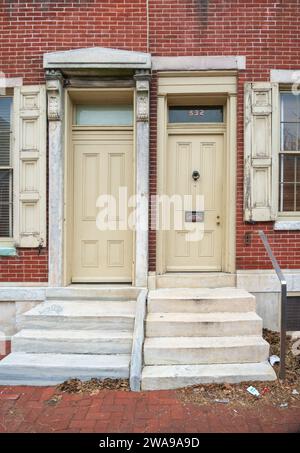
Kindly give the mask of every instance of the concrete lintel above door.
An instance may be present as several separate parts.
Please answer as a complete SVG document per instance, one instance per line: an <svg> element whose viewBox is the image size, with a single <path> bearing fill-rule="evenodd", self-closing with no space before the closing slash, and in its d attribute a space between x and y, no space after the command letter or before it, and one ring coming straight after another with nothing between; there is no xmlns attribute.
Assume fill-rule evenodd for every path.
<svg viewBox="0 0 300 453"><path fill-rule="evenodd" d="M48 53L44 54L43 64L45 69L53 69L60 68L61 70L72 69L76 70L83 69L146 69L151 70L151 55L147 53L100 47L92 47L90 48L86 48Z"/></svg>

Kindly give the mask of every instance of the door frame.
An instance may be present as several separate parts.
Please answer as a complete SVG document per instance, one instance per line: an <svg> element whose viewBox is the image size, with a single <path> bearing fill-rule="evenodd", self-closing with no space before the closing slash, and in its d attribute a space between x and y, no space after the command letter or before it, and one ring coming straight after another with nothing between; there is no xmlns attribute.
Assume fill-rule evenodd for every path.
<svg viewBox="0 0 300 453"><path fill-rule="evenodd" d="M65 188L64 195L64 286L68 285L72 283L73 258L72 255L74 236L73 228L74 212L74 170L73 147L73 130L81 129L81 127L73 127L74 109L74 102L71 95L84 98L85 92L91 92L91 89L80 89L68 88L65 94L65 150L64 173ZM132 182L133 194L136 189L136 155L137 151L136 142L136 121L133 121L133 125L131 128L127 127L82 127L83 129L94 131L114 130L127 132L131 129L132 133L133 152L132 153ZM133 118L137 117L135 113L136 97L135 90L130 88L126 89L113 88L103 89L99 88L92 91L99 94L103 93L106 97L109 92L127 92L132 96L133 110ZM136 231L132 230L132 258L133 256L131 275L131 281L126 283L134 285L136 277L135 266L136 238ZM103 279L103 283L124 283L124 280L107 280Z"/></svg>
<svg viewBox="0 0 300 453"><path fill-rule="evenodd" d="M188 134L195 133L224 134L224 156L225 170L223 200L224 211L223 216L223 227L222 272L234 273L236 268L236 164L237 140L236 136L237 130L237 76L235 71L212 72L208 71L198 72L179 72L172 72L158 73L157 141L157 160L158 164L157 195L161 196L167 193L167 157L168 137L170 133L184 133ZM222 99L226 120L224 124L208 124L197 126L186 124L181 127L168 127L168 106L174 96L183 104L190 95L205 99L215 100L215 104L220 104L219 100ZM156 239L156 274L166 274L166 232L158 229Z"/></svg>

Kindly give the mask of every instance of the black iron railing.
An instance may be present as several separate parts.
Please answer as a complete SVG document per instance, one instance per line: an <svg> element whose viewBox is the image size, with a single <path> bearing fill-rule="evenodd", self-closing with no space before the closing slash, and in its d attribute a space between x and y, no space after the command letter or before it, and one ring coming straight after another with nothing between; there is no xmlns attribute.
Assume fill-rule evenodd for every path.
<svg viewBox="0 0 300 453"><path fill-rule="evenodd" d="M286 372L285 369L286 340L286 316L287 294L287 285L286 280L276 259L273 253L267 238L264 232L261 230L258 232L274 268L280 282L281 288L281 298L280 309L281 313L280 332L280 362L279 379L285 379Z"/></svg>

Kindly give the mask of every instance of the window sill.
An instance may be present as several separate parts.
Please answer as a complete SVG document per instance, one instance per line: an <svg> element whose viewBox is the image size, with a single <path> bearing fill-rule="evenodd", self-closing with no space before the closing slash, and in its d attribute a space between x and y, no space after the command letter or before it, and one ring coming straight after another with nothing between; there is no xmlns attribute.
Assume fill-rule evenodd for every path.
<svg viewBox="0 0 300 453"><path fill-rule="evenodd" d="M9 239L7 240L0 240L0 258L1 256L6 257L17 256L17 251L15 246L14 245L14 241L10 241Z"/></svg>
<svg viewBox="0 0 300 453"><path fill-rule="evenodd" d="M300 230L300 219L298 220L280 219L279 219L275 222L274 226L274 230L280 230L284 231L295 230Z"/></svg>

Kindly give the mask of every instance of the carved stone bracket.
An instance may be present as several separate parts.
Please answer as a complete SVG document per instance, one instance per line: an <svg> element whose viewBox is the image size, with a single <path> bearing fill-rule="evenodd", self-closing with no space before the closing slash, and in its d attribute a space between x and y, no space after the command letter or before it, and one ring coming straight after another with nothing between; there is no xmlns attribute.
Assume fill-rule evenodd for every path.
<svg viewBox="0 0 300 453"><path fill-rule="evenodd" d="M137 71L134 77L136 81L136 120L139 122L149 122L149 87L150 75L149 71Z"/></svg>
<svg viewBox="0 0 300 453"><path fill-rule="evenodd" d="M62 118L62 114L63 110L62 105L62 97L63 77L60 71L54 70L46 70L46 87L48 98L48 121L60 121Z"/></svg>

